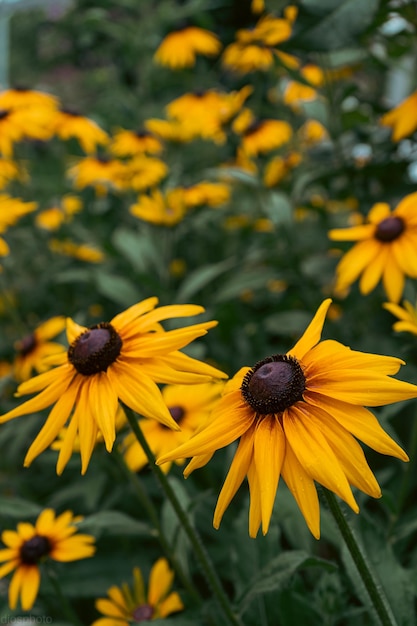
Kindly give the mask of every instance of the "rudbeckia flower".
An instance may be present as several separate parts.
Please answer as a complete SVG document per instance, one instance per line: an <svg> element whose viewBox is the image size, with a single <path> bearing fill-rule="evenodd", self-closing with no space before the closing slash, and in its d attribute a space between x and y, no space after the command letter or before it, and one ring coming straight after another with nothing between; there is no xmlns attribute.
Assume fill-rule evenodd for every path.
<svg viewBox="0 0 417 626"><path fill-rule="evenodd" d="M172 69L181 69L194 66L196 61L196 55L200 54L204 56L216 56L220 51L222 46L217 36L213 33L205 29L194 26L188 26L184 28L170 32L162 41L154 55L154 60L161 65L166 66Z"/></svg>
<svg viewBox="0 0 417 626"><path fill-rule="evenodd" d="M393 303L384 303L383 307L399 319L392 325L395 332L408 332L417 335L417 306L413 306L409 301L405 300L402 307Z"/></svg>
<svg viewBox="0 0 417 626"><path fill-rule="evenodd" d="M93 622L92 626L126 626L144 621L164 618L174 612L181 611L184 607L178 592L171 592L174 576L174 572L170 569L166 559L160 558L153 565L150 573L148 589L146 593L144 580L140 569L136 567L133 571L133 589L129 588L127 584L123 584L121 588L114 586L109 589L107 598L101 598L96 601L96 609L105 616Z"/></svg>
<svg viewBox="0 0 417 626"><path fill-rule="evenodd" d="M55 206L45 209L37 214L35 219L37 226L48 231L53 231L59 228L62 224L71 220L73 215L81 211L82 207L82 201L78 196L71 194L67 194Z"/></svg>
<svg viewBox="0 0 417 626"><path fill-rule="evenodd" d="M165 162L158 158L147 156L143 154L138 154L125 163L125 186L137 191L143 191L158 184L167 176L169 169Z"/></svg>
<svg viewBox="0 0 417 626"><path fill-rule="evenodd" d="M8 228L16 223L22 217L36 210L37 206L36 202L24 202L18 198L14 198L6 194L0 194L0 235L6 232ZM6 256L9 252L9 248L5 240L0 236L0 256Z"/></svg>
<svg viewBox="0 0 417 626"><path fill-rule="evenodd" d="M382 117L380 121L382 125L391 127L393 131L392 136L392 141L397 142L413 133L417 128L417 91L415 91L398 105L384 115Z"/></svg>
<svg viewBox="0 0 417 626"><path fill-rule="evenodd" d="M49 369L49 365L45 362L45 358L63 351L64 347L60 343L49 341L51 338L55 337L63 331L65 327L65 318L62 316L56 316L39 325L34 331L21 339L15 342L14 347L17 353L14 363L14 375L17 380L21 381L28 380L34 371L41 373Z"/></svg>
<svg viewBox="0 0 417 626"><path fill-rule="evenodd" d="M266 164L263 176L263 181L266 187L273 187L282 181L289 172L300 164L302 157L300 153L296 152L291 152L285 157L278 155L274 157Z"/></svg>
<svg viewBox="0 0 417 626"><path fill-rule="evenodd" d="M14 146L17 143L27 139L45 141L51 137L50 121L55 112L47 108L33 109L24 109L20 108L16 109L4 107L0 107L0 152L3 157L8 159L13 156Z"/></svg>
<svg viewBox="0 0 417 626"><path fill-rule="evenodd" d="M16 531L6 530L2 532L1 539L6 548L0 550L0 562L4 562L0 567L0 579L15 570L9 586L9 605L12 610L16 608L19 598L23 610L28 611L33 607L37 596L41 581L41 571L40 566L44 560L49 559L61 562L75 561L93 556L95 551L94 537L84 534L77 534L77 527L75 523L81 518L74 518L72 511L67 511L56 517L53 509L45 509L40 514L35 524L24 522L19 523Z"/></svg>
<svg viewBox="0 0 417 626"><path fill-rule="evenodd" d="M87 244L78 244L68 239L62 240L53 238L48 243L48 247L52 252L77 259L83 261L93 263L101 263L105 258L103 253L97 247Z"/></svg>
<svg viewBox="0 0 417 626"><path fill-rule="evenodd" d="M125 180L127 176L127 168L126 164L118 160L100 156L88 156L80 160L67 171L68 177L72 179L76 188L81 189L89 186L93 187L98 196L104 196L109 189L120 190L125 187Z"/></svg>
<svg viewBox="0 0 417 626"><path fill-rule="evenodd" d="M163 149L163 144L157 137L148 131L135 131L121 129L114 134L110 147L109 148L110 152L116 156L121 157L133 156L146 153L149 154L159 154Z"/></svg>
<svg viewBox="0 0 417 626"><path fill-rule="evenodd" d="M0 108L13 109L27 109L46 108L54 110L58 107L59 101L57 97L45 92L19 87L15 87L0 92Z"/></svg>
<svg viewBox="0 0 417 626"><path fill-rule="evenodd" d="M400 299L404 289L405 277L417 278L417 192L403 198L391 213L388 203L377 203L371 209L368 215L368 223L344 229L334 229L329 232L329 238L335 241L357 241L353 248L344 255L336 269L337 278L334 292L343 294L346 289L361 276L359 286L361 293L366 295L374 289L382 277L383 286L388 297L391 302L397 303Z"/></svg>
<svg viewBox="0 0 417 626"><path fill-rule="evenodd" d="M144 194L139 196L137 203L131 205L129 210L132 215L138 218L153 224L169 226L173 226L182 220L186 212L186 207L181 189L172 189L163 194L158 190L154 189L149 196Z"/></svg>
<svg viewBox="0 0 417 626"><path fill-rule="evenodd" d="M245 131L242 136L242 148L245 153L250 156L255 156L261 153L266 153L278 148L289 141L292 136L292 128L288 122L280 120L267 119L252 123Z"/></svg>
<svg viewBox="0 0 417 626"><path fill-rule="evenodd" d="M207 205L212 207L216 207L222 205L230 199L230 187L226 184L207 181L201 181L201 182L182 188L182 193L185 205L188 207L194 207L202 205Z"/></svg>
<svg viewBox="0 0 417 626"><path fill-rule="evenodd" d="M0 157L0 190L7 186L10 181L14 179L27 180L27 176L26 171L22 170L21 166L16 163L10 159L4 159Z"/></svg>
<svg viewBox="0 0 417 626"><path fill-rule="evenodd" d="M162 390L162 397L172 417L180 427L181 431L173 431L155 420L141 419L140 424L143 433L154 455L158 456L170 451L186 441L206 422L215 403L219 398L224 385L221 381L196 385L167 385ZM148 458L133 433L129 433L123 443L125 461L132 471L138 471L148 464ZM163 471L167 473L173 464L169 462L162 466ZM184 459L176 459L177 464L184 464Z"/></svg>
<svg viewBox="0 0 417 626"><path fill-rule="evenodd" d="M239 440L236 452L218 500L214 515L214 526L218 528L224 513L247 475L250 493L249 535L255 537L261 525L264 535L268 530L279 481L281 475L298 504L312 534L318 539L320 534L319 505L315 483L320 483L343 499L357 513L359 509L350 486L356 487L372 497L381 497L380 488L367 463L358 439L376 451L407 461L407 455L384 431L373 414L363 406L377 406L417 397L417 386L391 378L404 362L400 359L354 351L334 340L320 341L324 320L332 300L328 299L322 303L304 334L288 353L270 355L252 367L243 367L226 386L223 396L214 409L208 425L184 444L159 458L159 464L182 457L194 456L184 474L206 464L216 450Z"/></svg>
<svg viewBox="0 0 417 626"><path fill-rule="evenodd" d="M302 144L309 146L319 143L325 140L329 137L327 130L318 120L313 119L309 119L299 128L297 134Z"/></svg>
<svg viewBox="0 0 417 626"><path fill-rule="evenodd" d="M99 127L97 123L90 119L74 111L67 109L61 109L55 113L52 122L52 132L62 140L68 140L72 138L76 138L86 154L95 153L98 146L107 144L109 140L107 133Z"/></svg>
<svg viewBox="0 0 417 626"><path fill-rule="evenodd" d="M100 430L107 450L111 452L115 438L115 422L119 400L144 417L152 418L177 431L178 427L164 403L157 383L190 383L205 382L214 377L224 378L225 374L214 368L182 354L179 350L198 337L205 335L217 323L212 321L164 332L160 324L161 320L197 315L204 311L203 307L191 305L171 305L155 308L159 300L153 297L140 302L114 317L110 323L105 322L86 328L67 318L67 336L69 347L67 351L49 359L56 367L21 384L16 395L38 394L0 417L0 423L53 406L44 425L30 447L24 462L26 467L56 439L62 427L70 420L57 462L57 473L62 472L72 453L75 437L79 434L82 467L83 474L86 470Z"/></svg>
<svg viewBox="0 0 417 626"><path fill-rule="evenodd" d="M283 99L285 104L292 106L297 109L300 102L303 102L315 100L318 96L317 88L323 85L324 81L324 73L317 65L309 64L299 70L300 74L305 82L294 81L294 80L289 81L285 89Z"/></svg>

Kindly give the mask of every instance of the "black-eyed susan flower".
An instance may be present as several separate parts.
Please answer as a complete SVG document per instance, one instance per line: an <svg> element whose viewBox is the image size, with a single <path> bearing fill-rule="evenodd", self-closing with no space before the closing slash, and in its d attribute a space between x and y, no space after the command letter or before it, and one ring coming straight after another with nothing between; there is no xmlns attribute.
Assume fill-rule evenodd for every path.
<svg viewBox="0 0 417 626"><path fill-rule="evenodd" d="M283 98L284 103L298 110L300 103L314 100L319 96L317 89L323 85L324 81L324 74L321 68L313 64L308 64L299 70L300 75L303 79L303 82L293 80L289 81L285 89Z"/></svg>
<svg viewBox="0 0 417 626"><path fill-rule="evenodd" d="M134 204L130 206L129 210L132 215L147 222L154 224L168 226L173 226L179 223L184 217L187 208L183 196L182 189L173 189L169 190L164 194L155 188L150 195L143 194L139 196L138 201Z"/></svg>
<svg viewBox="0 0 417 626"><path fill-rule="evenodd" d="M0 235L6 232L10 226L14 225L20 218L36 210L38 204L34 202L25 202L18 198L14 198L6 194L0 194ZM5 240L0 236L0 256L6 256L9 252L9 248Z"/></svg>
<svg viewBox="0 0 417 626"><path fill-rule="evenodd" d="M41 582L41 565L43 561L50 559L61 562L68 562L83 559L93 556L95 551L94 537L84 534L77 534L76 522L81 519L74 517L72 511L67 511L57 516L52 509L46 509L41 512L34 525L27 522L20 522L17 526L17 530L3 530L1 540L6 547L0 550L0 578L7 576L10 572L14 571L9 587L9 605L12 610L16 608L19 598L23 610L28 611L34 606Z"/></svg>
<svg viewBox="0 0 417 626"><path fill-rule="evenodd" d="M227 202L230 198L231 193L230 186L224 183L205 181L201 181L198 183L182 188L182 192L184 203L186 207L196 207L202 205L206 205L212 207L217 207Z"/></svg>
<svg viewBox="0 0 417 626"><path fill-rule="evenodd" d="M108 597L96 600L96 609L104 616L93 622L92 626L127 626L145 621L164 618L173 613L182 610L184 606L178 593L172 590L174 575L166 559L160 558L155 562L150 572L147 592L141 570L135 566L133 573L133 587L129 588L128 584L123 584L120 588L115 585L107 591Z"/></svg>
<svg viewBox="0 0 417 626"><path fill-rule="evenodd" d="M45 362L45 358L63 351L64 347L60 344L49 340L60 334L65 329L66 322L64 316L55 316L40 324L33 332L28 334L21 339L16 341L14 345L16 355L13 366L14 376L18 381L24 381L30 378L34 371L40 373L48 370L50 366Z"/></svg>
<svg viewBox="0 0 417 626"><path fill-rule="evenodd" d="M160 159L155 157L150 157L144 154L138 154L125 163L124 182L126 187L138 191L143 191L157 185L167 176L169 169L166 163Z"/></svg>
<svg viewBox="0 0 417 626"><path fill-rule="evenodd" d="M308 147L314 145L323 141L329 138L328 132L326 128L317 120L313 119L309 119L298 129L297 134L300 142Z"/></svg>
<svg viewBox="0 0 417 626"><path fill-rule="evenodd" d="M105 257L102 251L95 246L88 244L78 244L68 239L60 240L53 237L48 243L48 247L53 252L65 256L74 258L85 262L94 263L102 263Z"/></svg>
<svg viewBox="0 0 417 626"><path fill-rule="evenodd" d="M72 194L67 194L58 202L54 206L39 212L36 216L35 221L38 227L48 231L52 231L56 230L64 223L68 223L74 215L82 210L82 202L79 196Z"/></svg>
<svg viewBox="0 0 417 626"><path fill-rule="evenodd" d="M27 172L21 167L21 165L10 159L4 159L0 157L0 190L6 187L10 181L18 179L18 180L25 181L28 179Z"/></svg>
<svg viewBox="0 0 417 626"><path fill-rule="evenodd" d="M27 139L44 141L49 139L51 136L50 119L56 113L46 108L33 109L20 108L14 109L12 108L0 107L0 154L5 158L10 159L13 155L15 144Z"/></svg>
<svg viewBox="0 0 417 626"><path fill-rule="evenodd" d="M115 438L115 421L119 400L144 417L153 418L177 431L178 427L164 403L157 383L193 383L206 382L213 377L224 378L224 374L218 370L183 354L179 350L198 337L205 335L217 322L211 321L164 332L160 322L168 319L198 315L204 311L203 307L191 305L170 305L157 308L158 299L153 297L140 302L114 317L110 323L104 322L88 328L79 325L68 317L67 326L68 350L49 359L56 367L23 383L18 387L17 395L38 394L0 417L0 423L53 406L44 425L28 451L24 463L26 467L55 440L62 427L68 422L68 429L58 457L57 472L62 472L71 455L76 435L79 435L82 468L82 473L86 472L99 430L101 431L107 450L111 452Z"/></svg>
<svg viewBox="0 0 417 626"><path fill-rule="evenodd" d="M394 331L399 332L408 332L417 335L417 306L404 299L403 306L392 303L384 303L383 307L396 317L398 318L398 321L393 324Z"/></svg>
<svg viewBox="0 0 417 626"><path fill-rule="evenodd" d="M45 108L55 110L59 106L59 101L57 97L49 93L22 87L16 87L0 91L0 108L13 109L30 109Z"/></svg>
<svg viewBox="0 0 417 626"><path fill-rule="evenodd" d="M187 143L195 139L195 128L189 125L186 120L169 120L154 118L150 118L144 122L144 126L151 132L165 141L180 143Z"/></svg>
<svg viewBox="0 0 417 626"><path fill-rule="evenodd" d="M76 189L82 189L90 186L94 188L97 196L105 196L110 189L119 191L126 186L127 170L126 164L120 160L102 156L87 156L80 160L68 169L67 176L73 180Z"/></svg>
<svg viewBox="0 0 417 626"><path fill-rule="evenodd" d="M163 145L160 139L147 130L135 131L131 130L119 129L113 136L109 149L111 153L118 157L123 157L134 156L140 154L157 154L161 153L163 149Z"/></svg>
<svg viewBox="0 0 417 626"><path fill-rule="evenodd" d="M68 140L75 137L86 154L90 154L95 153L99 145L106 145L109 141L109 136L96 122L82 115L75 111L67 109L62 109L55 112L54 116L51 122L51 127L53 134L63 140Z"/></svg>
<svg viewBox="0 0 417 626"><path fill-rule="evenodd" d="M172 417L180 427L180 431L173 431L155 420L141 419L140 424L143 433L154 455L159 456L171 451L186 441L199 429L205 424L215 403L219 399L224 383L220 382L214 382L197 385L167 385L162 390L162 397ZM133 433L129 433L123 443L125 461L132 471L138 471L148 464L148 458ZM171 467L172 463L168 462L162 466L163 472L168 472ZM183 464L185 459L176 459L177 464Z"/></svg>
<svg viewBox="0 0 417 626"><path fill-rule="evenodd" d="M170 32L163 40L154 54L154 60L161 65L166 66L175 70L195 66L197 55L210 56L216 56L220 52L222 45L217 35L205 29L194 26L186 26L186 27Z"/></svg>
<svg viewBox="0 0 417 626"><path fill-rule="evenodd" d="M361 293L366 295L372 291L381 279L386 293L391 302L397 303L402 295L406 276L417 278L417 192L403 198L392 212L388 203L376 203L371 209L367 218L367 223L344 229L334 229L329 232L330 239L334 241L354 241L358 242L343 257L337 266L335 292L342 294L361 276L359 286Z"/></svg>
<svg viewBox="0 0 417 626"><path fill-rule="evenodd" d="M292 130L291 125L287 122L282 120L268 119L256 121L245 130L242 136L242 150L249 156L254 156L272 151L280 147L289 141L292 136Z"/></svg>
<svg viewBox="0 0 417 626"><path fill-rule="evenodd" d="M397 372L403 363L401 359L355 351L334 340L320 341L322 329L331 300L327 299L322 304L302 337L288 353L269 356L251 367L243 367L226 386L224 394L214 410L208 425L183 445L159 458L158 463L190 456L194 457L185 470L186 475L205 464L216 450L239 440L238 447L219 497L214 515L214 527L218 527L225 511L246 476L250 484L249 535L255 537L261 525L264 534L268 531L280 475L294 496L312 534L317 538L320 534L319 505L315 483L320 483L343 499L357 513L359 509L351 489L351 485L374 497L382 495L379 486L367 463L358 439L376 451L407 461L408 457L380 426L376 418L365 406L378 406L417 397L417 386L389 377Z"/></svg>
<svg viewBox="0 0 417 626"><path fill-rule="evenodd" d="M413 133L417 128L417 91L415 91L394 108L381 117L380 121L382 125L392 128L392 141L397 142Z"/></svg>
<svg viewBox="0 0 417 626"><path fill-rule="evenodd" d="M300 164L302 157L299 152L291 152L285 157L278 155L274 157L266 164L263 176L263 181L266 187L273 187L282 181L289 172Z"/></svg>

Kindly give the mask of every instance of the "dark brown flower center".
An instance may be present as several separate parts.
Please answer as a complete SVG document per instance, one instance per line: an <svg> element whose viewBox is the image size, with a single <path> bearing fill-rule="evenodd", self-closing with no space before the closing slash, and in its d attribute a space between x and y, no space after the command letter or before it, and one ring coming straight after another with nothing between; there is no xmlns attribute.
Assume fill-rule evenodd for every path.
<svg viewBox="0 0 417 626"><path fill-rule="evenodd" d="M19 352L21 356L25 356L29 354L33 351L37 344L36 338L34 334L28 334L20 340L16 342L15 346L17 351Z"/></svg>
<svg viewBox="0 0 417 626"><path fill-rule="evenodd" d="M106 371L109 366L116 360L120 353L122 346L122 341L119 335L113 327L108 323L101 323L90 328L80 335L71 345L68 351L68 359L76 369L80 373L87 376Z"/></svg>
<svg viewBox="0 0 417 626"><path fill-rule="evenodd" d="M24 542L20 549L20 558L22 562L27 565L32 565L37 563L43 557L49 554L51 550L51 545L49 540L46 536L37 535Z"/></svg>
<svg viewBox="0 0 417 626"><path fill-rule="evenodd" d="M168 407L170 413L175 422L179 424L185 413L185 412L182 406L176 405L177 406Z"/></svg>
<svg viewBox="0 0 417 626"><path fill-rule="evenodd" d="M258 414L263 415L275 413L280 413L302 399L306 384L306 380L299 362L293 357L286 355L273 355L257 363L244 377L241 387L241 392L244 399Z"/></svg>
<svg viewBox="0 0 417 626"><path fill-rule="evenodd" d="M154 612L154 610L152 606L148 604L143 604L134 609L132 616L133 620L137 623L148 620L151 620Z"/></svg>
<svg viewBox="0 0 417 626"><path fill-rule="evenodd" d="M391 216L381 221L378 225L375 234L375 238L382 242L390 242L396 239L401 235L405 228L404 221L399 217L395 216Z"/></svg>
<svg viewBox="0 0 417 626"><path fill-rule="evenodd" d="M6 119L11 111L4 109L0 109L0 120Z"/></svg>
<svg viewBox="0 0 417 626"><path fill-rule="evenodd" d="M244 136L246 137L257 133L263 126L263 122L259 120L254 120L248 127L244 132Z"/></svg>

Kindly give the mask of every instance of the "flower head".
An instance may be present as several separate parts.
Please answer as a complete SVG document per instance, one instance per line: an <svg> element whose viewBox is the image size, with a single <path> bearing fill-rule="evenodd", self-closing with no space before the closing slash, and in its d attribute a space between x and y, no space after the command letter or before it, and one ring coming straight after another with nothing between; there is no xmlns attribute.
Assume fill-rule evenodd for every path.
<svg viewBox="0 0 417 626"><path fill-rule="evenodd" d="M96 609L105 616L94 621L92 626L127 626L149 620L164 618L174 612L181 611L184 607L178 592L170 592L172 587L174 575L165 558L159 558L151 568L147 593L141 571L136 567L133 571L133 586L131 590L125 582L121 587L113 586L108 591L108 597L96 600Z"/></svg>
<svg viewBox="0 0 417 626"><path fill-rule="evenodd" d="M127 175L127 171L126 164L116 159L98 156L87 156L80 160L68 170L68 175L74 182L75 188L80 189L90 186L94 187L95 191L98 196L102 196L106 195L108 189L121 190L125 185L125 179Z"/></svg>
<svg viewBox="0 0 417 626"><path fill-rule="evenodd" d="M86 472L99 430L103 437L107 450L111 452L115 438L115 423L119 400L143 416L155 419L170 428L179 429L166 406L156 383L192 383L205 382L214 377L225 378L224 374L218 370L183 354L179 350L196 338L206 334L208 329L216 325L214 321L206 322L168 331L163 330L160 321L174 318L198 315L204 311L203 307L191 305L170 305L156 308L158 298L148 298L114 317L110 323L105 322L86 328L67 318L68 350L55 356L52 362L58 366L21 384L16 392L18 396L37 393L34 397L0 417L0 423L26 414L38 412L54 404L44 425L29 449L24 462L26 467L55 440L64 425L69 422L57 463L57 473L62 472L72 454L75 438L79 434L82 474Z"/></svg>
<svg viewBox="0 0 417 626"><path fill-rule="evenodd" d="M48 247L53 252L65 256L71 257L85 262L94 263L100 263L105 259L103 252L96 247L88 244L78 244L68 239L60 240L53 237L48 243Z"/></svg>
<svg viewBox="0 0 417 626"><path fill-rule="evenodd" d="M186 475L207 462L216 450L239 439L239 444L218 500L214 516L214 527L218 527L225 511L246 476L249 482L250 497L249 534L255 538L261 524L264 535L268 530L279 481L281 475L296 500L312 534L317 538L320 534L319 505L315 483L320 483L346 501L356 513L359 509L351 489L352 485L374 498L381 495L379 486L367 463L358 439L377 451L407 461L407 455L384 431L373 414L363 406L376 406L417 397L417 386L391 378L403 362L397 358L357 352L333 340L320 341L325 316L331 303L330 299L323 302L304 334L288 353L269 356L252 367L243 367L226 386L224 394L214 410L208 425L183 445L159 458L158 464L186 456L194 457L185 470Z"/></svg>
<svg viewBox="0 0 417 626"><path fill-rule="evenodd" d="M267 120L256 121L247 128L244 133L242 139L242 148L245 153L250 156L255 156L261 153L266 153L278 148L289 141L292 135L292 129L289 123L285 121L272 119L265 119Z"/></svg>
<svg viewBox="0 0 417 626"><path fill-rule="evenodd" d="M417 128L417 91L415 91L398 105L384 115L382 117L380 121L382 125L391 127L393 131L392 136L392 141L397 142L413 133Z"/></svg>
<svg viewBox="0 0 417 626"><path fill-rule="evenodd" d="M153 189L150 195L142 194L138 197L138 202L130 206L130 213L135 217L153 224L168 226L173 226L179 223L183 218L186 212L186 207L181 189L172 189L163 194L157 189Z"/></svg>
<svg viewBox="0 0 417 626"><path fill-rule="evenodd" d="M39 325L33 332L15 342L14 346L17 353L14 363L14 375L17 380L24 381L30 378L34 370L39 374L49 369L49 364L45 362L45 358L63 351L64 347L59 343L50 341L50 339L56 336L64 330L65 326L65 318L62 316L56 316Z"/></svg>
<svg viewBox="0 0 417 626"><path fill-rule="evenodd" d="M67 511L56 517L53 509L44 509L34 525L26 522L19 523L16 531L4 530L1 536L1 540L6 547L0 551L0 578L4 577L15 569L9 588L9 605L11 609L15 609L19 598L23 610L30 610L35 602L41 582L41 575L40 564L47 558L57 561L66 562L77 560L93 556L95 551L94 537L84 534L77 534L76 519L71 511Z"/></svg>
<svg viewBox="0 0 417 626"><path fill-rule="evenodd" d="M134 156L140 154L157 154L163 151L163 144L157 137L148 131L144 130L140 131L136 131L120 129L115 134L109 149L112 154L119 157Z"/></svg>
<svg viewBox="0 0 417 626"><path fill-rule="evenodd" d="M20 218L36 210L37 206L37 202L25 202L18 198L14 198L6 194L0 194L0 235L6 232L10 226L14 225ZM9 248L5 240L0 236L0 256L6 256L9 252Z"/></svg>
<svg viewBox="0 0 417 626"><path fill-rule="evenodd" d="M94 153L99 145L104 145L108 143L109 138L106 132L98 126L96 122L74 111L66 109L62 109L54 114L52 126L54 134L64 141L72 138L76 138L84 151L88 154Z"/></svg>
<svg viewBox="0 0 417 626"><path fill-rule="evenodd" d="M399 319L392 325L395 332L408 332L417 335L417 306L405 300L402 307L397 304L391 303L384 303L383 307Z"/></svg>
<svg viewBox="0 0 417 626"><path fill-rule="evenodd" d="M368 223L344 229L334 229L329 232L330 239L337 241L358 241L351 250L346 253L339 263L336 269L337 278L335 289L337 293L342 293L361 275L359 286L361 293L366 295L374 289L382 277L383 286L390 301L399 302L404 288L405 276L417 278L417 192L403 198L391 213L388 203L377 203L371 209L368 215Z"/></svg>
<svg viewBox="0 0 417 626"><path fill-rule="evenodd" d="M200 54L204 56L215 56L220 52L221 44L217 36L213 33L205 29L194 26L185 26L187 27L170 32L162 41L154 55L154 60L161 65L166 66L172 69L181 69L194 66L196 61L196 55Z"/></svg>

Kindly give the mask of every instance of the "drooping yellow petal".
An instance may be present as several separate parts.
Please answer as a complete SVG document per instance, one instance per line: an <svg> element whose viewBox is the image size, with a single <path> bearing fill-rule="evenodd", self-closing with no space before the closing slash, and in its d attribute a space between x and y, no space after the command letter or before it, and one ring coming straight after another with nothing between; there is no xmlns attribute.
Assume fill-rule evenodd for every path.
<svg viewBox="0 0 417 626"><path fill-rule="evenodd" d="M303 356L315 345L320 341L322 331L326 315L332 301L331 299L326 299L321 304L309 325L302 336L295 345L288 353L289 355L294 356L297 360L302 360Z"/></svg>
<svg viewBox="0 0 417 626"><path fill-rule="evenodd" d="M328 232L328 236L331 240L336 241L361 241L369 239L372 237L375 229L374 225L370 224L363 224L349 228L333 229Z"/></svg>
<svg viewBox="0 0 417 626"><path fill-rule="evenodd" d="M378 253L373 259L364 269L359 284L359 288L362 294L367 295L374 289L380 280L390 258L390 247L386 245L380 245Z"/></svg>
<svg viewBox="0 0 417 626"><path fill-rule="evenodd" d="M336 271L337 278L335 290L339 292L349 287L359 276L363 271L373 260L378 253L381 244L375 240L366 240L354 245L343 257L337 266Z"/></svg>
<svg viewBox="0 0 417 626"><path fill-rule="evenodd" d="M107 451L111 452L116 435L115 430L116 414L118 407L118 395L111 381L106 372L100 372L91 378L89 404L90 402L91 412L103 436Z"/></svg>
<svg viewBox="0 0 417 626"><path fill-rule="evenodd" d="M172 586L174 578L174 572L169 568L167 560L165 558L161 558L156 561L152 567L149 578L148 593L148 603L152 606L157 606L160 601L166 596Z"/></svg>
<svg viewBox="0 0 417 626"><path fill-rule="evenodd" d="M385 265L383 273L383 285L389 300L393 302L399 302L404 290L405 279L403 271L391 254L390 262Z"/></svg>
<svg viewBox="0 0 417 626"><path fill-rule="evenodd" d="M249 536L252 538L256 538L258 532L261 524L262 517L260 491L260 478L257 473L254 461L252 460L247 474L250 494L249 517Z"/></svg>
<svg viewBox="0 0 417 626"><path fill-rule="evenodd" d="M94 415L99 414L99 412L95 405L97 402L96 398L97 392L96 386L98 374L88 378L82 385L77 403L76 410L73 417L78 424L78 435L80 448L81 462L81 473L85 474L87 468L95 445L97 441L98 425Z"/></svg>
<svg viewBox="0 0 417 626"><path fill-rule="evenodd" d="M66 430L65 434L62 440L60 451L58 456L56 469L58 476L62 473L71 457L74 448L74 444L78 429L78 414L76 411L73 415Z"/></svg>
<svg viewBox="0 0 417 626"><path fill-rule="evenodd" d="M177 592L173 592L164 600L160 603L158 609L158 613L161 618L164 618L174 612L180 611L184 609L184 605L178 593Z"/></svg>

